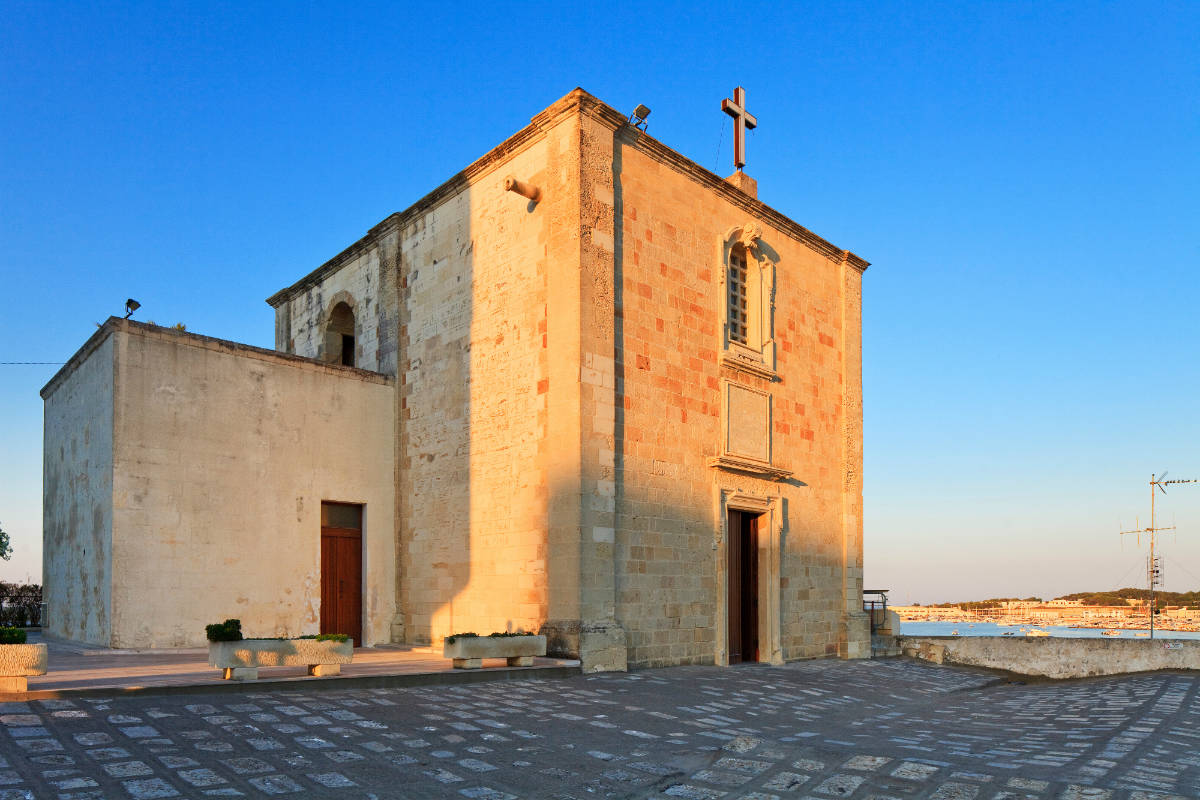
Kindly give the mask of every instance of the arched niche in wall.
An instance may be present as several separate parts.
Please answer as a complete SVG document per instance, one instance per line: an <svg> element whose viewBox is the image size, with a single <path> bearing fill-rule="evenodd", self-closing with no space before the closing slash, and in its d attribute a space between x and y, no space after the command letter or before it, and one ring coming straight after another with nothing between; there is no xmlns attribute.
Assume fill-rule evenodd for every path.
<svg viewBox="0 0 1200 800"><path fill-rule="evenodd" d="M357 335L354 300L348 293L340 292L334 298L325 317L324 336L321 357L324 362L356 367L356 357L357 353L356 340Z"/></svg>

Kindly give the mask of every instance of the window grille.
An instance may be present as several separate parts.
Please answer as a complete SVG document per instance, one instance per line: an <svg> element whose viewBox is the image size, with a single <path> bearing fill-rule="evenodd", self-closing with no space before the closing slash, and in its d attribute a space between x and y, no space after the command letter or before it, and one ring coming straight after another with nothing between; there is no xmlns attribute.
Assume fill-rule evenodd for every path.
<svg viewBox="0 0 1200 800"><path fill-rule="evenodd" d="M744 345L748 343L748 310L747 287L747 269L745 256L741 253L735 252L730 254L729 265L728 323L730 340Z"/></svg>

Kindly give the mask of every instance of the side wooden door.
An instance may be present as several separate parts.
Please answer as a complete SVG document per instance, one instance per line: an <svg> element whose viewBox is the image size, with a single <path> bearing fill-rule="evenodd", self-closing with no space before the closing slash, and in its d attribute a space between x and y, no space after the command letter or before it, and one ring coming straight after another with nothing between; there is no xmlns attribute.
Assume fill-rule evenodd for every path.
<svg viewBox="0 0 1200 800"><path fill-rule="evenodd" d="M343 633L352 636L355 646L361 646L362 564L361 506L345 504L323 503L321 537L321 600L320 633Z"/></svg>
<svg viewBox="0 0 1200 800"><path fill-rule="evenodd" d="M757 578L758 554L757 541L758 515L730 509L727 522L727 648L729 664L758 660L758 582Z"/></svg>
<svg viewBox="0 0 1200 800"><path fill-rule="evenodd" d="M742 603L743 623L743 660L752 661L759 661L759 638L758 634L759 606L758 565L758 532L761 515L743 513L743 599Z"/></svg>
<svg viewBox="0 0 1200 800"><path fill-rule="evenodd" d="M742 545L742 513L731 509L728 513L726 533L727 639L728 663L732 665L742 662L742 624L743 620L742 607L743 592Z"/></svg>

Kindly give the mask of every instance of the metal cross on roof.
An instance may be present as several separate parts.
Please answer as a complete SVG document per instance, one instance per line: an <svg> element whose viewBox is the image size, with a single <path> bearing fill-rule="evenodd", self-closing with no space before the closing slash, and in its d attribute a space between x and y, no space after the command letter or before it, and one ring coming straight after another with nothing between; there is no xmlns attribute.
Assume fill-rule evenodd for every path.
<svg viewBox="0 0 1200 800"><path fill-rule="evenodd" d="M746 110L745 92L744 88L739 86L733 91L733 100L727 99L722 100L722 111L734 118L734 160L736 169L740 172L746 163L745 154L745 128L754 129L757 124L757 119Z"/></svg>

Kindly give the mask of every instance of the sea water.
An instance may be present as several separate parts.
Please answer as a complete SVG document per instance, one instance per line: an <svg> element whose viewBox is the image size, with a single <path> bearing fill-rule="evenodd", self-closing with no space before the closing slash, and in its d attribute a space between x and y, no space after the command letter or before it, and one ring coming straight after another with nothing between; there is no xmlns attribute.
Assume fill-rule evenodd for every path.
<svg viewBox="0 0 1200 800"><path fill-rule="evenodd" d="M1025 637L1025 632L1021 628L1029 630L1035 629L1044 631L1052 636L1072 638L1100 638L1103 629L1037 625L1001 626L991 622L968 623L964 622L901 622L901 635L910 636L950 636L954 630L961 636L1001 636L1008 631L1014 635L1010 638ZM1156 627L1154 634L1154 639L1200 639L1200 632L1190 632L1163 630ZM1139 633L1148 635L1148 629L1112 629L1119 630L1119 636L1107 636L1101 638L1149 639L1147 635L1135 636Z"/></svg>

